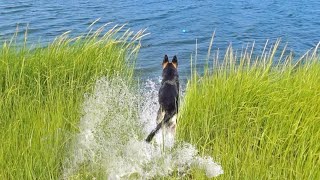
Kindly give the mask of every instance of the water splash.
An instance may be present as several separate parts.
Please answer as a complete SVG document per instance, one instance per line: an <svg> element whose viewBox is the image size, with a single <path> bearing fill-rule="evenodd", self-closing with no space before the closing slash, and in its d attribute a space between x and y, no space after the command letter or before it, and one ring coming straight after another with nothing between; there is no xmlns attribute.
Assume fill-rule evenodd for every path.
<svg viewBox="0 0 320 180"><path fill-rule="evenodd" d="M159 132L155 137L155 142L150 144L143 140L156 124L156 114L158 109L156 84L152 81L147 81L142 94L134 94L125 81L120 78L109 80L105 78L100 78L96 83L93 93L86 95L83 107L83 116L80 121L80 132L75 138L74 143L70 149L70 154L66 159L64 165L63 179L78 177L82 175L90 175L94 178L100 178L113 180L118 179L147 179L170 176L174 173L177 176L186 176L192 167L196 167L204 170L209 178L217 176L223 173L221 166L214 162L211 157L200 157L195 147L187 143L181 143L175 144L173 136L164 132Z"/></svg>

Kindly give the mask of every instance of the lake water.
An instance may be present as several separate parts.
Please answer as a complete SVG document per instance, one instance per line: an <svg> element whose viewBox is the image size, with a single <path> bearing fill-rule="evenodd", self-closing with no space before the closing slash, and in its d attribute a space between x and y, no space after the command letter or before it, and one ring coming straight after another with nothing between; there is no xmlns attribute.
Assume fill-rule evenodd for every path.
<svg viewBox="0 0 320 180"><path fill-rule="evenodd" d="M314 0L235 0L231 1L219 0L212 1L206 0L193 1L189 0L148 0L114 1L90 0L67 0L63 1L51 0L0 0L0 40L11 37L18 23L22 30L29 24L29 40L36 43L40 42L44 43L50 41L55 37L66 31L71 30L73 35L86 32L87 28L94 20L101 18L98 25L113 22L119 24L128 23L128 27L136 31L145 28L150 35L146 36L142 42L143 46L139 55L137 69L144 78L151 78L160 76L161 70L161 62L165 53L171 57L176 54L178 56L181 78L187 78L189 73L190 56L195 54L196 42L197 38L199 66L201 65L207 54L208 46L212 33L216 31L213 50L219 49L224 51L230 43L236 49L240 50L244 46L255 41L257 52L261 49L268 38L272 42L281 37L283 44L288 43L288 49L293 51L299 56L316 45L320 40L319 32L320 26L320 0Z"/></svg>

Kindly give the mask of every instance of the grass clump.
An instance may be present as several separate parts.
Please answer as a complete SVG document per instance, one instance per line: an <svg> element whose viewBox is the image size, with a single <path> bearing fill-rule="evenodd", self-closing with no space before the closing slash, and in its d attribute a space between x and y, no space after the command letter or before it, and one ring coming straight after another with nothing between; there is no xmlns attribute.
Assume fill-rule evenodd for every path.
<svg viewBox="0 0 320 180"><path fill-rule="evenodd" d="M207 68L204 75L200 77L194 72L188 84L182 110L180 114L178 130L179 138L197 145L201 153L215 157L217 162L220 162L225 173L218 178L223 179L320 179L320 146L319 142L320 136L320 63L316 48L295 62L292 55L285 56L285 49L278 51L279 41L268 52L264 50L261 56L253 56L252 52L242 52L240 58L229 48L224 58L223 63L215 62L215 67L211 73ZM205 178L204 174L200 176L197 172L197 178Z"/></svg>
<svg viewBox="0 0 320 180"><path fill-rule="evenodd" d="M139 40L143 35L143 30L134 35L130 30L124 31L122 26L115 26L106 32L103 26L95 31L91 29L87 34L74 38L69 37L68 32L58 37L46 47L32 47L27 45L27 37L26 33L24 46L20 46L16 42L17 34L9 41L4 42L0 49L0 149L0 179L58 179L61 175L63 160L66 150L66 145L70 142L72 135L78 131L78 124L81 114L81 106L85 92L90 92L96 80L101 76L112 77L116 75L120 75L130 80L132 78L134 62L140 46Z"/></svg>

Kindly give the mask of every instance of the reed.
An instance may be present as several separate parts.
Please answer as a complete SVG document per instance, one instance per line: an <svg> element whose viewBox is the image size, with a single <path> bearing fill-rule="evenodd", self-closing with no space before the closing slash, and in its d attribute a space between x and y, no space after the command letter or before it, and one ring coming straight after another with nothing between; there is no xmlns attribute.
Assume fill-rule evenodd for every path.
<svg viewBox="0 0 320 180"><path fill-rule="evenodd" d="M229 47L222 62L215 58L213 63L214 69L205 68L204 75L199 76L194 69L192 77L188 83L184 100L179 119L178 133L179 139L197 145L201 154L214 156L216 162L220 162L225 173L217 178L222 179L320 179L320 146L319 142L320 136L320 68L318 46L298 59L293 58L292 53L287 53L286 47L279 49L280 40L270 46L268 42L260 55L255 55L253 46L245 49L241 53L237 53ZM192 175L193 179L205 179L204 172L194 171Z"/></svg>
<svg viewBox="0 0 320 180"><path fill-rule="evenodd" d="M96 80L102 76L109 78L119 75L128 80L132 80L134 63L140 47L140 40L145 31L134 33L123 26L115 26L108 29L107 24L95 30L91 25L87 33L74 38L70 37L70 32L66 32L44 47L40 45L27 45L27 29L24 35L24 42L18 42L20 35L16 33L11 40L5 41L0 48L0 149L0 179L57 179L61 177L63 160L70 141L74 134L79 131L78 125L81 115L81 107L85 93L90 92Z"/></svg>

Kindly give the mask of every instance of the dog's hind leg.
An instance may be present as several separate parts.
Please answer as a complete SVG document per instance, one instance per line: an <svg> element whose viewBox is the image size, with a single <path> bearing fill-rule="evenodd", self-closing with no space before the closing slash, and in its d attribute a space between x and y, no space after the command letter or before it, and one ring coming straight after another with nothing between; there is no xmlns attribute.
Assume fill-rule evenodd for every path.
<svg viewBox="0 0 320 180"><path fill-rule="evenodd" d="M170 133L171 133L174 137L176 133L177 121L177 114L176 114L169 120L168 125L168 129Z"/></svg>
<svg viewBox="0 0 320 180"><path fill-rule="evenodd" d="M161 127L162 126L164 122L163 121L165 115L165 111L163 111L163 109L160 105L157 115L157 119L156 117L157 124L156 128L152 130L146 139L147 142L150 142Z"/></svg>
<svg viewBox="0 0 320 180"><path fill-rule="evenodd" d="M157 124L161 122L164 118L165 114L165 112L160 105L157 115L157 119L156 120Z"/></svg>
<svg viewBox="0 0 320 180"><path fill-rule="evenodd" d="M163 120L160 120L162 121L158 123L155 129L153 129L146 139L147 142L150 142L155 135L163 125L169 122L170 120L174 115L175 114L169 113L165 113Z"/></svg>

